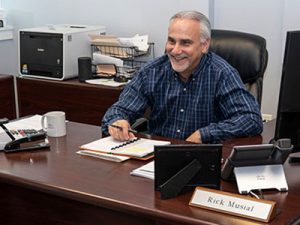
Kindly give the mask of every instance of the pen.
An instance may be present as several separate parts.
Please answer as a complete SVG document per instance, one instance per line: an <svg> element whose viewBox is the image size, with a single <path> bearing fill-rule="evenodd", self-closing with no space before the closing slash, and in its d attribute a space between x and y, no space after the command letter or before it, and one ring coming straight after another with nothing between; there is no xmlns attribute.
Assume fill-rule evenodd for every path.
<svg viewBox="0 0 300 225"><path fill-rule="evenodd" d="M116 128L120 130L123 130L123 127L117 125L111 124L109 126ZM132 133L136 134L139 133L135 130L131 129L127 130Z"/></svg>

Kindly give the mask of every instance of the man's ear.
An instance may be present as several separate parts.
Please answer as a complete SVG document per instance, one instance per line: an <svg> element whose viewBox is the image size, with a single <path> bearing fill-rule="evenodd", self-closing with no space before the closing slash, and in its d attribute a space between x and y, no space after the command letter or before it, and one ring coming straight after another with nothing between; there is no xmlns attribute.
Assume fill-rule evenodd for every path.
<svg viewBox="0 0 300 225"><path fill-rule="evenodd" d="M206 41L202 43L202 53L204 54L208 52L210 44L210 39L206 40Z"/></svg>

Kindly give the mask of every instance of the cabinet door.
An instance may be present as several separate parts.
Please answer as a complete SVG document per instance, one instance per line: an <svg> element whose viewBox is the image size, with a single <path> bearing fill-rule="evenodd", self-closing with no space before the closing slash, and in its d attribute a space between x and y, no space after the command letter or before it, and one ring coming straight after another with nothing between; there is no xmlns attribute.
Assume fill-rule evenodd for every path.
<svg viewBox="0 0 300 225"><path fill-rule="evenodd" d="M0 118L5 117L6 117L9 119L14 119L16 118L15 101L14 87L13 76L5 75L0 75L0 100L1 104L0 111Z"/></svg>
<svg viewBox="0 0 300 225"><path fill-rule="evenodd" d="M118 98L122 88L101 87L101 86L82 83L75 79L63 81L57 81L42 79L24 78L17 78L19 106L19 112L20 116L23 116L35 114L43 114L49 111L60 110L65 112L67 120L96 125L100 125L102 118L107 110Z"/></svg>

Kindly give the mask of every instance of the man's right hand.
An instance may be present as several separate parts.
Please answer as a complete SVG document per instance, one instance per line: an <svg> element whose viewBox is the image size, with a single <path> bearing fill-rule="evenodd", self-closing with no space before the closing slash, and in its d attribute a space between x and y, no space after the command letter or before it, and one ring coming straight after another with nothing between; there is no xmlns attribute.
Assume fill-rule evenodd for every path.
<svg viewBox="0 0 300 225"><path fill-rule="evenodd" d="M129 122L126 120L118 120L111 124L118 126L123 128L121 129L120 129L110 126L108 126L108 130L110 135L115 139L121 141L125 141L135 137L133 133L129 132L130 126Z"/></svg>

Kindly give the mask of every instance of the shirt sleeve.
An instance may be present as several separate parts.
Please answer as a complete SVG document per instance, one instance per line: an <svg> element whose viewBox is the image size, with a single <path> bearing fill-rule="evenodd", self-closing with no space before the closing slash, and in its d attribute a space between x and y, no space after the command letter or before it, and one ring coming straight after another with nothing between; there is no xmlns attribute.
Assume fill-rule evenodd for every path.
<svg viewBox="0 0 300 225"><path fill-rule="evenodd" d="M237 137L258 135L262 132L263 128L263 124L260 109L258 104L253 95L245 89L244 85L241 80L239 74L234 70L231 74L222 76L218 83L216 100L219 109L222 115L223 119L216 123L212 123L205 127L199 129L201 134L201 138L203 143L215 143L225 139Z"/></svg>
<svg viewBox="0 0 300 225"><path fill-rule="evenodd" d="M143 85L148 83L144 81L147 77L143 76L143 72L138 72L130 82L126 85L119 98L117 102L115 103L108 109L103 118L101 126L104 134L108 134L108 125L116 121L116 120L123 119L127 120L131 125L137 119L143 116L145 110L148 106L148 102L146 92L146 87L147 86Z"/></svg>

